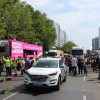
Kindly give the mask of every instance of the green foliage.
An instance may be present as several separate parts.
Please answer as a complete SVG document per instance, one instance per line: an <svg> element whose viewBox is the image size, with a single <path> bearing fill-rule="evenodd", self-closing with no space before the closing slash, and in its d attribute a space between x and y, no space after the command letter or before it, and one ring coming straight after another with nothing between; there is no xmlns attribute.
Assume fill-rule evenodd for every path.
<svg viewBox="0 0 100 100"><path fill-rule="evenodd" d="M36 33L37 34L35 34L37 38L41 41L42 41L44 49L44 51L48 51L52 45L53 45L56 38L55 28L54 30L51 20L47 18L45 14L41 14L39 11L35 11L34 15L33 18L34 16L33 23L33 27Z"/></svg>
<svg viewBox="0 0 100 100"><path fill-rule="evenodd" d="M54 28L52 24L52 21L46 17L46 15L44 12L43 14L39 11L34 11L34 8L30 5L26 4L26 2L20 2L20 0L0 0L0 38L7 37L7 38L11 38L16 37L16 39L22 41L30 43L35 43L37 42L38 44L43 45L44 49L44 51L48 51L54 44L56 37L55 29Z"/></svg>
<svg viewBox="0 0 100 100"><path fill-rule="evenodd" d="M71 53L72 47L76 46L76 44L72 42L68 41L70 42L65 43L62 48L63 49L65 53Z"/></svg>

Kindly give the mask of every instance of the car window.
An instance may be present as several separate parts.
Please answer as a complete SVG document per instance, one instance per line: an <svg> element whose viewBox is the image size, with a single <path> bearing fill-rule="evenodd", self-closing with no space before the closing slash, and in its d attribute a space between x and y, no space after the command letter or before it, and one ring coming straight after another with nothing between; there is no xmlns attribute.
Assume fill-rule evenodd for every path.
<svg viewBox="0 0 100 100"><path fill-rule="evenodd" d="M63 60L59 60L59 65L63 65L63 63L64 65Z"/></svg>
<svg viewBox="0 0 100 100"><path fill-rule="evenodd" d="M57 68L58 66L58 60L38 60L38 61L35 65L34 67L43 68Z"/></svg>

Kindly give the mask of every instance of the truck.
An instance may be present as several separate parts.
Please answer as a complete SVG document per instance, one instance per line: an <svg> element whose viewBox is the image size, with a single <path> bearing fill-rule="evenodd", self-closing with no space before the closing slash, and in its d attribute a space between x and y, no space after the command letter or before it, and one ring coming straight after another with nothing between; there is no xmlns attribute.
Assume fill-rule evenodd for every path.
<svg viewBox="0 0 100 100"><path fill-rule="evenodd" d="M60 50L49 50L48 53L48 57L57 58L62 57L64 53L64 51Z"/></svg>
<svg viewBox="0 0 100 100"><path fill-rule="evenodd" d="M16 58L21 57L21 58L25 57L28 58L32 57L36 59L37 58L42 55L43 51L43 47L39 45L26 43L26 42L19 41L17 40L10 39L6 40L0 40L0 58L1 56L8 57L10 56L12 60L13 58L14 60L14 56Z"/></svg>
<svg viewBox="0 0 100 100"><path fill-rule="evenodd" d="M84 48L83 47L75 46L72 48L72 56L78 57L79 59L79 57L84 58Z"/></svg>

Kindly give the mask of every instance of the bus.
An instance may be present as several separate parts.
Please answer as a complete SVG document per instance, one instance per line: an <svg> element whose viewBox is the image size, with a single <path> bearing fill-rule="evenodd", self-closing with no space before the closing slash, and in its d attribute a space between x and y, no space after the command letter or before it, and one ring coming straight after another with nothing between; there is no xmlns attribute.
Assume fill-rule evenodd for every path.
<svg viewBox="0 0 100 100"><path fill-rule="evenodd" d="M19 41L10 39L8 40L0 40L0 56L6 56L4 57L10 56L13 60L15 56L16 58L20 57L23 58L24 57L28 58L32 57L36 59L37 58L42 55L43 51L43 47L35 44L31 44Z"/></svg>
<svg viewBox="0 0 100 100"><path fill-rule="evenodd" d="M64 52L65 51L59 50L49 50L48 52L48 56L51 57L58 58L63 56Z"/></svg>
<svg viewBox="0 0 100 100"><path fill-rule="evenodd" d="M76 46L72 48L72 56L79 57L84 57L84 51L83 47Z"/></svg>

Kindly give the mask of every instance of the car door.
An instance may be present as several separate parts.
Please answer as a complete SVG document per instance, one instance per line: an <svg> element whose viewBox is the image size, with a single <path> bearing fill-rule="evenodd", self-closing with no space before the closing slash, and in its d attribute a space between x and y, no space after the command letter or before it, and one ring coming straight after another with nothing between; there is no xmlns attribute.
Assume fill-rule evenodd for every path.
<svg viewBox="0 0 100 100"><path fill-rule="evenodd" d="M59 65L61 72L61 80L62 82L65 76L65 68L64 64L62 60L59 60Z"/></svg>

